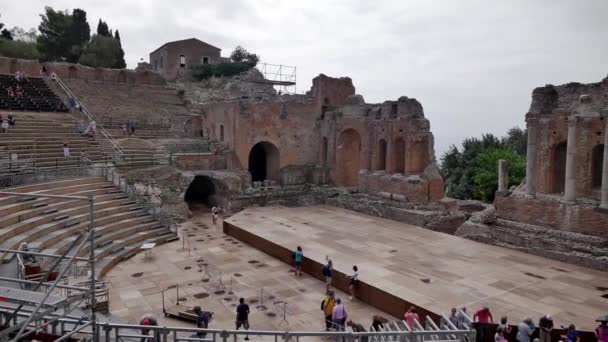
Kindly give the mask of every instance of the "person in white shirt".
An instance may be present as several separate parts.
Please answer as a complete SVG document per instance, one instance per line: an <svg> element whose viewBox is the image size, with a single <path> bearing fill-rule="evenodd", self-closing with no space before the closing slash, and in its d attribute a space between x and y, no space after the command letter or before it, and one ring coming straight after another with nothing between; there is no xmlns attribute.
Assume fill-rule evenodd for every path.
<svg viewBox="0 0 608 342"><path fill-rule="evenodd" d="M352 300L355 296L356 289L357 287L358 289L360 280L359 279L358 267L356 266L357 265L353 266L353 273L350 277L349 291L350 293L350 300Z"/></svg>

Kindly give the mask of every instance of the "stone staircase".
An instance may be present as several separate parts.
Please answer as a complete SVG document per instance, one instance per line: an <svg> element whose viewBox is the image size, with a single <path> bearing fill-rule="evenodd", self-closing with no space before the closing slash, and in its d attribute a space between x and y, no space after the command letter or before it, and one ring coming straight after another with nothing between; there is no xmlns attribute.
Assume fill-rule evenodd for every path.
<svg viewBox="0 0 608 342"><path fill-rule="evenodd" d="M137 204L105 178L80 178L20 187L8 190L12 192L40 194L86 196L92 192L95 197L95 254L98 276L103 277L114 265L138 253L143 243L152 242L158 245L177 239L177 235L155 220ZM87 228L90 222L89 203L85 201L54 198L42 198L9 196L0 199L0 247L8 249L18 249L21 243L27 242L31 250L45 253L60 254L66 251L70 244L77 239L78 234ZM2 253L0 257L1 263L10 263L16 256L12 253ZM89 246L85 246L77 255L87 258L89 251Z"/></svg>
<svg viewBox="0 0 608 342"><path fill-rule="evenodd" d="M476 234L464 236L470 239L490 244L509 248L561 261L608 272L608 240L604 238L559 230L502 219L498 219L488 227L488 234Z"/></svg>
<svg viewBox="0 0 608 342"><path fill-rule="evenodd" d="M84 162L80 157L80 153L83 149L91 163L103 161L105 157L99 143L96 139L82 136L76 132L76 122L69 116L64 114L44 113L13 113L16 119L16 124L14 128L9 128L8 133L0 133L0 174L17 172L33 168L42 169L67 168L80 166ZM63 143L66 139L70 148L71 157L63 157Z"/></svg>

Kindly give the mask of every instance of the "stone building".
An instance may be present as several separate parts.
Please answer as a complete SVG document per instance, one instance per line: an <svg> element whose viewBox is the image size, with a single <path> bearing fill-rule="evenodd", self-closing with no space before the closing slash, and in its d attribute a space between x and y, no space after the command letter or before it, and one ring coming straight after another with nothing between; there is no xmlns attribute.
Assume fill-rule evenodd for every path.
<svg viewBox="0 0 608 342"><path fill-rule="evenodd" d="M355 89L350 78L333 78L321 75L314 79L312 89L305 95L278 96L270 94L268 98L261 98L253 100L235 100L201 105L201 119L194 121L201 127L194 127L193 131L204 130L209 131L210 136L225 144L233 151L237 168L249 170L253 182L266 180L286 185L305 184L334 184L346 187L356 187L360 191L376 195L383 192L385 196L404 201L423 203L440 200L444 196L443 183L435 162L432 135L429 122L424 116L422 107L418 101L404 97L396 101L388 101L381 104L366 104L361 96L355 94Z"/></svg>
<svg viewBox="0 0 608 342"><path fill-rule="evenodd" d="M152 70L157 72L164 76L167 80L174 80L188 75L189 66L196 64L208 64L217 63L220 59L221 49L195 38L190 39L180 40L166 43L152 52L149 57Z"/></svg>
<svg viewBox="0 0 608 342"><path fill-rule="evenodd" d="M507 219L551 228L608 238L608 77L599 82L590 84L570 83L558 86L548 85L534 89L532 96L532 103L526 118L528 132L527 173L524 196L516 193L497 197L495 204L498 216Z"/></svg>

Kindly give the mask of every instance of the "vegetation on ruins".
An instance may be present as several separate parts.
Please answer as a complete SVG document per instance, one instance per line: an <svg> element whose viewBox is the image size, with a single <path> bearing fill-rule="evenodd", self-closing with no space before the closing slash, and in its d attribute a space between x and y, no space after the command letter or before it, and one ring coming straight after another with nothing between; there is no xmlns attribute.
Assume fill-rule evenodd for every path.
<svg viewBox="0 0 608 342"><path fill-rule="evenodd" d="M441 170L446 186L446 192L448 196L460 199L475 199L490 202L494 200L494 194L498 187L498 160L502 159L507 160L509 167L509 186L520 184L525 175L525 159L527 134L525 130L516 127L509 130L506 136L500 139L492 134L485 134L480 138L468 138L463 141L461 151L454 144L441 156Z"/></svg>
<svg viewBox="0 0 608 342"><path fill-rule="evenodd" d="M230 56L230 62L224 62L213 64L195 64L191 66L192 77L199 81L214 77L228 77L237 75L250 70L256 66L259 61L259 55L249 52L241 46L237 46Z"/></svg>
<svg viewBox="0 0 608 342"><path fill-rule="evenodd" d="M57 11L50 7L45 7L45 13L41 14L41 21L37 32L34 28L27 31L17 26L8 31L0 22L0 56L27 59L37 59L41 61L64 61L72 63L80 63L87 66L96 67L125 68L126 64L118 30L113 35L106 22L100 20L97 29L97 33L91 37L91 31L87 18L87 12L81 9L74 9L71 13L67 11Z"/></svg>

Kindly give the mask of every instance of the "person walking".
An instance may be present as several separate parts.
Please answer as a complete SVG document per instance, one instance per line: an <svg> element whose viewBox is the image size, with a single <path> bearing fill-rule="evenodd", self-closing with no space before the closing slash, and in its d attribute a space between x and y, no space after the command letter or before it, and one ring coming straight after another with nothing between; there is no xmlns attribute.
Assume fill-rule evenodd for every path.
<svg viewBox="0 0 608 342"><path fill-rule="evenodd" d="M194 306L193 311L195 313L196 317L196 322L197 328L202 329L206 329L208 328L209 320L209 313L202 310L200 306ZM206 333L204 332L196 332L196 337L202 338L206 337Z"/></svg>
<svg viewBox="0 0 608 342"><path fill-rule="evenodd" d="M323 276L325 277L326 289L326 293L330 291L330 289L332 282L333 264L332 260L327 257L326 256L327 261L322 270Z"/></svg>
<svg viewBox="0 0 608 342"><path fill-rule="evenodd" d="M566 332L565 336L563 336L563 339L567 342L580 342L580 338L579 333L576 329L575 325L574 324L570 324L567 329Z"/></svg>
<svg viewBox="0 0 608 342"><path fill-rule="evenodd" d="M553 321L551 316L547 314L540 318L539 323L539 336L540 342L551 342L551 335L553 328Z"/></svg>
<svg viewBox="0 0 608 342"><path fill-rule="evenodd" d="M528 317L526 317L522 322L518 324L518 329L516 337L517 342L530 342L530 338L533 333L533 328L531 328L532 319Z"/></svg>
<svg viewBox="0 0 608 342"><path fill-rule="evenodd" d="M8 133L9 125L8 119L5 118L1 120L1 126L3 133Z"/></svg>
<svg viewBox="0 0 608 342"><path fill-rule="evenodd" d="M488 324L493 323L493 319L492 315L488 306L484 306L484 307L476 312L473 317L473 322L476 322L477 334L476 334L478 342L486 342L486 337L488 333Z"/></svg>
<svg viewBox="0 0 608 342"><path fill-rule="evenodd" d="M345 307L340 298L336 299L336 304L333 309L332 316L332 320L336 331L344 331L345 329L345 323L348 316Z"/></svg>
<svg viewBox="0 0 608 342"><path fill-rule="evenodd" d="M70 157L70 154L69 143L67 139L64 139L63 142L63 153L64 157Z"/></svg>
<svg viewBox="0 0 608 342"><path fill-rule="evenodd" d="M417 310L414 306L410 306L410 307L406 312L404 315L404 319L410 329L411 330L415 330L415 321L419 321L419 315L417 314Z"/></svg>
<svg viewBox="0 0 608 342"><path fill-rule="evenodd" d="M151 314L147 313L149 314L144 314L139 320L139 325L144 326L158 326L158 322L156 318ZM155 330L153 330L152 337L144 338L141 339L142 342L152 342L156 341L156 335ZM147 328L143 328L141 329L142 335L149 335L149 333L151 329Z"/></svg>
<svg viewBox="0 0 608 342"><path fill-rule="evenodd" d="M355 264L355 266L353 266L353 273L350 277L349 289L350 295L350 301L351 299L352 301L355 296L356 289L358 288L360 283L359 276L358 268Z"/></svg>
<svg viewBox="0 0 608 342"><path fill-rule="evenodd" d="M295 265L296 271L296 276L301 276L302 274L302 268L303 252L301 246L297 246L296 250L293 253L293 257Z"/></svg>
<svg viewBox="0 0 608 342"><path fill-rule="evenodd" d="M244 298L240 298L239 301L240 304L238 305L236 310L237 314L236 319L236 330L240 330L239 329L242 325L244 329L248 331L249 327L248 316L250 312L249 306L244 302ZM248 334L247 336L246 334L245 340L249 340Z"/></svg>
<svg viewBox="0 0 608 342"><path fill-rule="evenodd" d="M324 299L321 304L321 310L322 310L324 314L325 326L325 330L328 331L332 328L333 322L333 310L336 304L336 302L333 291L329 291L328 290L327 295Z"/></svg>
<svg viewBox="0 0 608 342"><path fill-rule="evenodd" d="M214 225L216 225L218 216L217 213L217 207L215 206L213 206L211 211L212 213L212 220Z"/></svg>

